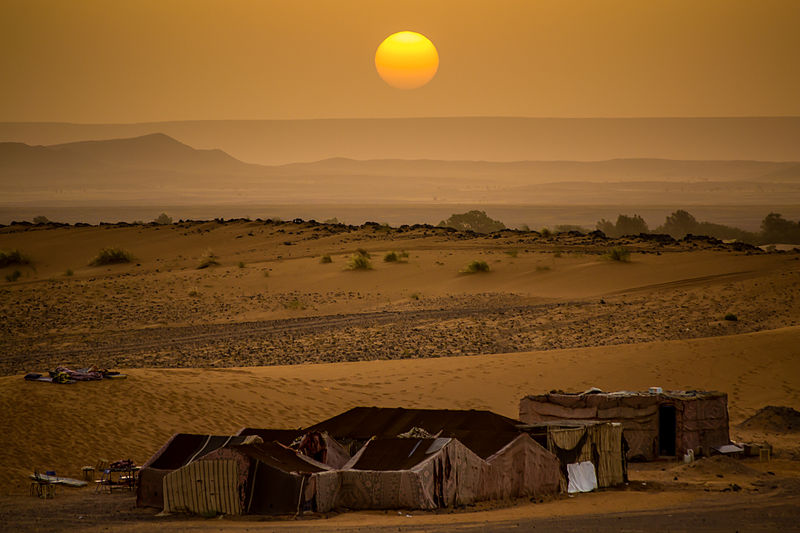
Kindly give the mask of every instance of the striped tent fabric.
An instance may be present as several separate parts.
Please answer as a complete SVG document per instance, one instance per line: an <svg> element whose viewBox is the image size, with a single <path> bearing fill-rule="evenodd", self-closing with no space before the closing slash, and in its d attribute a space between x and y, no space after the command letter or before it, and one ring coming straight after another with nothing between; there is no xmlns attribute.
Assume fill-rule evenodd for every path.
<svg viewBox="0 0 800 533"><path fill-rule="evenodd" d="M238 466L235 460L216 460L196 461L166 475L163 480L164 512L185 512L207 516L221 514L239 515L242 511L238 488L239 480Z"/></svg>

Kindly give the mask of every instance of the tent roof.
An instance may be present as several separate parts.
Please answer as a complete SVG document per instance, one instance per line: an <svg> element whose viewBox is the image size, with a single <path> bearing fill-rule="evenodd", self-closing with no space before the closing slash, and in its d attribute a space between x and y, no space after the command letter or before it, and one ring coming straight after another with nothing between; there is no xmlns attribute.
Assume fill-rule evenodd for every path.
<svg viewBox="0 0 800 533"><path fill-rule="evenodd" d="M520 431L496 431L474 430L456 430L458 431L446 432L441 436L450 436L456 438L466 447L483 459L487 459L499 451L520 435Z"/></svg>
<svg viewBox="0 0 800 533"><path fill-rule="evenodd" d="M478 410L450 410L356 407L341 414L307 428L307 431L326 431L335 438L347 438L365 440L374 437L392 438L417 426L434 435L440 431L453 432L470 430L493 431L515 431L515 426L521 422L488 411Z"/></svg>
<svg viewBox="0 0 800 533"><path fill-rule="evenodd" d="M379 438L371 441L366 445L359 459L351 468L358 470L381 470L385 471L408 470L437 452L452 439L447 438L429 439L405 438Z"/></svg>
<svg viewBox="0 0 800 533"><path fill-rule="evenodd" d="M551 398L571 398L575 399L596 396L611 399L646 398L666 398L682 400L705 399L716 398L726 396L726 394L718 391L699 391L695 390L683 391L682 390L672 391L653 392L647 391L629 391L603 392L598 389L592 389L588 391L576 393L571 393L560 391L552 391L546 394L534 395L529 395L525 398L540 401L547 401Z"/></svg>
<svg viewBox="0 0 800 533"><path fill-rule="evenodd" d="M282 429L260 428L256 428L244 427L236 435L255 435L261 437L264 442L278 442L285 445L289 445L295 440L306 433L306 431L299 429Z"/></svg>
<svg viewBox="0 0 800 533"><path fill-rule="evenodd" d="M277 469L288 472L312 473L326 470L315 463L305 459L305 458L294 451L274 442L257 443L230 446L232 449Z"/></svg>
<svg viewBox="0 0 800 533"><path fill-rule="evenodd" d="M211 452L223 447L243 443L247 437L241 436L191 434L176 433L143 467L167 470L175 470L187 464L193 460L198 459Z"/></svg>

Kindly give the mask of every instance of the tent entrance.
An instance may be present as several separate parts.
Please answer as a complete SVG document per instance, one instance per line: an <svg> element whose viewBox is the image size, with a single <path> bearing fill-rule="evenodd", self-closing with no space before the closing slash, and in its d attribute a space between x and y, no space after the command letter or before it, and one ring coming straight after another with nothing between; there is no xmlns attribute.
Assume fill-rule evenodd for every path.
<svg viewBox="0 0 800 533"><path fill-rule="evenodd" d="M659 455L664 456L676 456L676 410L674 406L670 405L661 405L659 408Z"/></svg>

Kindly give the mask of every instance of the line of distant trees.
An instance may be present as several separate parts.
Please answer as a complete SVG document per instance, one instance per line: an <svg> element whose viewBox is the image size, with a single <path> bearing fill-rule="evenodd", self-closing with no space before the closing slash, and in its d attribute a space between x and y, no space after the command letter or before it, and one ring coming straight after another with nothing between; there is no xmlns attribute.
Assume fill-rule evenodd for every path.
<svg viewBox="0 0 800 533"><path fill-rule="evenodd" d="M678 210L667 216L663 224L652 230L648 226L642 217L636 214L631 216L620 214L615 222L603 219L597 222L596 228L610 237L619 237L623 235L637 235L641 233L667 234L677 239L684 237L688 234L709 236L722 240L736 240L756 245L773 243L800 244L800 221L796 222L783 218L780 213L770 213L762 220L760 232L751 232L738 228L725 225L699 221L686 210Z"/></svg>

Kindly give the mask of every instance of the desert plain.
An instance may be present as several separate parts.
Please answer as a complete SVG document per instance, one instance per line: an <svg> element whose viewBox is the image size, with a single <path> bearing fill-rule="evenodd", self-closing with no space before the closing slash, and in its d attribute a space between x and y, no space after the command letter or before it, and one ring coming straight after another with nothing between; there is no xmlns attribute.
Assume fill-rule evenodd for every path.
<svg viewBox="0 0 800 533"><path fill-rule="evenodd" d="M0 228L0 250L20 250L31 264L2 268L3 278L19 269L19 279L0 283L0 410L3 414L0 456L0 530L306 530L525 530L535 528L569 531L610 530L768 530L797 528L794 516L800 503L800 434L797 426L742 424L767 404L800 409L800 252L774 252L702 238L672 239L503 231L487 235L423 226L321 224L311 221L219 220L168 224L13 225ZM29 474L36 469L79 478L82 466L126 457L143 464L174 432L229 434L243 427L299 428L356 406L487 409L516 419L521 397L553 390L642 390L652 386L681 390L708 389L728 393L731 439L773 445L771 462L710 457L690 464L670 460L632 465L628 486L544 502L519 501L447 512L356 512L288 519L156 517L157 510L136 509L131 494L95 494L92 488L60 490L52 501L29 497ZM24 381L24 373L94 365L127 373L128 379L59 385ZM102 247L128 250L133 259L125 264L89 266ZM351 269L353 254L369 255L370 269ZM607 254L616 247L629 251L628 261L613 261ZM469 273L467 264L484 260L490 271ZM397 261L383 260L393 251Z"/></svg>

